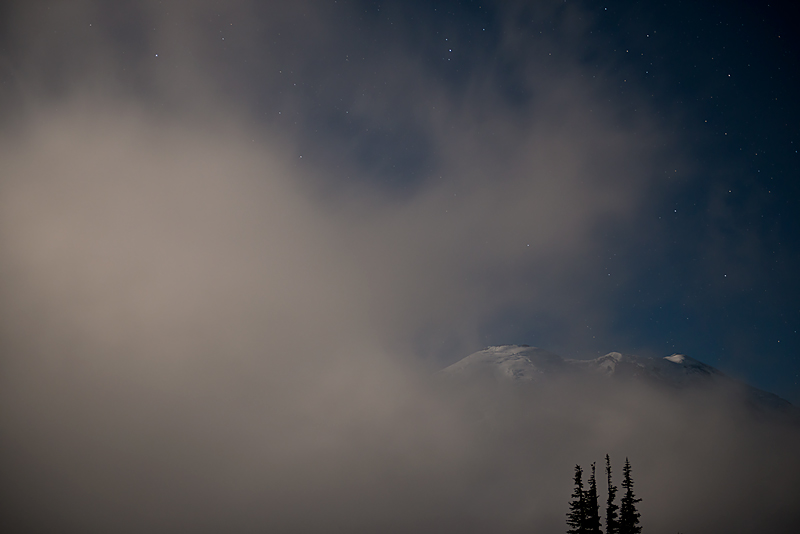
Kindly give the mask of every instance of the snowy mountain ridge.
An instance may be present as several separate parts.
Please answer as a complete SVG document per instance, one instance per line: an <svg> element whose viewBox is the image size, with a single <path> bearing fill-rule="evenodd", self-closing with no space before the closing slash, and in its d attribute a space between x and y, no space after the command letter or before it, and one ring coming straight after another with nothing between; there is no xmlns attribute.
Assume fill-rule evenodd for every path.
<svg viewBox="0 0 800 534"><path fill-rule="evenodd" d="M682 354L675 354L661 358L655 358L612 352L598 358L589 360L566 359L556 354L540 348L523 345L501 345L489 347L474 353L439 371L438 375L455 378L488 378L500 381L510 381L520 383L535 383L546 380L550 377L572 375L605 377L609 379L631 379L675 389L710 386L729 386L743 390L750 405L760 410L787 412L799 412L791 403L775 395L740 382L726 375L718 369Z"/></svg>

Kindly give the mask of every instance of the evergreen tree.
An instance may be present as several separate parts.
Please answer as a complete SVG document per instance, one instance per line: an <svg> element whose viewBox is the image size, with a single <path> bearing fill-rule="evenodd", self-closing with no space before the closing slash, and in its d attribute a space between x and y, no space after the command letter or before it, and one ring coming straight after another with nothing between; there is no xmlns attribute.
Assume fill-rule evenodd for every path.
<svg viewBox="0 0 800 534"><path fill-rule="evenodd" d="M595 463L592 463L592 470L588 485L588 489L585 493L584 499L585 515L585 531L589 534L602 534L601 527L601 522L599 514L599 509L595 473Z"/></svg>
<svg viewBox="0 0 800 534"><path fill-rule="evenodd" d="M582 476L582 470L580 466L576 464L574 478L575 488L572 495L572 500L569 505L570 511L567 515L567 525L570 527L566 534L587 534L586 527L586 518L585 493L583 489Z"/></svg>
<svg viewBox="0 0 800 534"><path fill-rule="evenodd" d="M606 470L608 485L608 496L606 510L606 534L620 534L620 527L618 517L619 506L614 503L614 502L618 488L612 484L611 479L612 472L611 468L609 455L607 453L606 458Z"/></svg>
<svg viewBox="0 0 800 534"><path fill-rule="evenodd" d="M633 482L631 476L631 468L628 459L626 458L623 474L624 478L621 486L625 489L625 494L621 500L619 527L619 534L640 534L642 528L639 524L639 519L640 515L636 509L636 504L642 500L635 498L633 491Z"/></svg>

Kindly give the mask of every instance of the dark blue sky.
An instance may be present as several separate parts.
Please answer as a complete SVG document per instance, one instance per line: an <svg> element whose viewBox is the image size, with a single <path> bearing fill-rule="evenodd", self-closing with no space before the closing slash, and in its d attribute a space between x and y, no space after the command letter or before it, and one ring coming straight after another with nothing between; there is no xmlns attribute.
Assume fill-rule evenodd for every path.
<svg viewBox="0 0 800 534"><path fill-rule="evenodd" d="M629 83L645 96L650 93L650 105L672 127L685 158L677 172L685 173L682 185L657 198L638 221L635 239L609 237L608 253L597 265L611 273L621 264L635 265L634 277L614 289L610 307L615 315L614 327L628 343L626 350L676 351L694 355L735 375L798 401L800 302L800 286L796 272L800 272L800 213L796 207L800 196L798 138L800 119L797 96L798 76L797 36L790 29L796 13L781 4L694 2L646 3L604 2L597 28L599 47L617 49L613 74L622 101Z"/></svg>

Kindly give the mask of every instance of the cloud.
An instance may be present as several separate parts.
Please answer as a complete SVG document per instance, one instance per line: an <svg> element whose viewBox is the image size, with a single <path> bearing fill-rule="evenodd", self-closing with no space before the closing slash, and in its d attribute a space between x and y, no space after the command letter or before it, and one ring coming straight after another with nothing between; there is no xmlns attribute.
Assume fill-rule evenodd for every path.
<svg viewBox="0 0 800 534"><path fill-rule="evenodd" d="M500 399L497 427L476 423L471 402L432 386L421 355L473 348L481 327L512 307L526 307L570 324L603 314L589 265L598 251L598 230L632 218L658 183L650 182L663 139L646 117L632 121L604 103L602 86L586 84L577 44L528 39L510 26L495 58L482 57L458 92L401 38L368 49L360 45L379 33L353 21L358 11L305 4L276 8L247 3L136 4L109 11L100 3L76 4L44 3L14 11L7 76L15 87L0 145L0 228L2 499L10 531L53 530L163 532L180 530L395 531L444 529L517 531L532 525L559 529L573 462L631 453L642 469L642 492L669 498L645 482L648 476L687 489L671 476L707 466L715 476L770 441L737 440L725 460L670 471L657 461L667 442L640 437L665 401L641 391L617 393L607 414L567 388L547 393L531 413L514 397ZM679 445L722 444L739 430L723 421L714 429L678 417L649 435L667 439L675 429ZM628 430L627 438L609 438L605 426L585 428L587 420ZM579 34L575 11L558 19ZM657 499L649 496L650 517L664 517ZM510 99L508 76L524 89ZM543 55L546 46L560 53L556 62Z"/></svg>
<svg viewBox="0 0 800 534"><path fill-rule="evenodd" d="M527 13L522 4L506 14L494 55L486 54L445 23L462 55L474 55L454 88L441 61L426 57L406 40L413 22L401 8L386 8L400 29L390 36L382 35L377 12L354 21L352 7L314 8L306 4L277 8L248 3L201 4L190 9L147 4L109 13L101 4L86 2L80 8L51 5L19 15L34 28L18 34L18 66L32 94L57 96L30 100L17 120L27 123L35 115L42 130L50 112L60 116L58 128L70 129L68 112L111 139L120 135L150 137L148 130L166 128L172 136L159 138L161 154L154 160L149 146L132 147L123 157L155 163L145 173L170 176L178 188L207 188L191 182L192 167L213 160L229 197L222 209L238 211L236 194L256 200L247 188L277 186L298 215L270 228L309 228L309 236L283 231L280 242L296 241L303 255L281 255L286 264L300 264L311 277L346 276L350 282L328 280L341 294L325 298L342 302L353 321L391 343L436 355L441 343L475 349L477 332L510 308L553 317L564 333L552 336L560 340L607 315L594 262L605 253L603 235L620 235L664 183L657 166L667 140L643 104L638 118L625 117L607 102L604 84L587 82L587 66L581 61L583 13L556 4ZM561 43L514 27L523 14L540 20L552 17L570 39ZM71 149L79 162L83 151L95 152L93 139ZM39 67L46 59L59 65L50 80ZM278 154L283 158L279 172L249 168L274 165ZM234 152L218 154L207 147L221 144ZM163 205L192 205L176 196ZM187 227L202 217L186 212ZM323 276L311 263L330 266ZM230 244L221 256L237 257ZM435 47L433 32L421 39ZM265 245L254 235L254 249Z"/></svg>

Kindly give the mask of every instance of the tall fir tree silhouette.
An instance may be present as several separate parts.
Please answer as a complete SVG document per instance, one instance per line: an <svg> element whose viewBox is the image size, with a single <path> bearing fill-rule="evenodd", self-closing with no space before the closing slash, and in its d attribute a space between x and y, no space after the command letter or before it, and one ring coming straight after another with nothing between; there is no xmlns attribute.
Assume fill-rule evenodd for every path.
<svg viewBox="0 0 800 534"><path fill-rule="evenodd" d="M607 489L608 498L607 499L605 519L606 519L606 534L620 534L620 528L618 514L619 506L614 503L618 488L612 484L612 472L608 453L605 458L606 459Z"/></svg>
<svg viewBox="0 0 800 534"><path fill-rule="evenodd" d="M631 468L630 463L626 457L625 465L623 471L623 478L622 486L625 490L625 493L621 500L619 527L619 534L640 534L642 529L639 523L640 514L636 511L636 504L642 500L635 498L633 491L633 482L631 476Z"/></svg>
<svg viewBox="0 0 800 534"><path fill-rule="evenodd" d="M567 515L567 525L570 527L566 534L587 534L586 528L586 518L585 495L583 488L582 476L583 472L580 466L576 464L575 469L574 481L575 487L572 496L572 500L569 505L570 511Z"/></svg>
<svg viewBox="0 0 800 534"><path fill-rule="evenodd" d="M595 463L591 464L591 474L588 483L588 488L585 493L584 499L585 513L585 532L588 534L602 534L601 527L601 522L599 514L599 510L597 490L595 474Z"/></svg>

